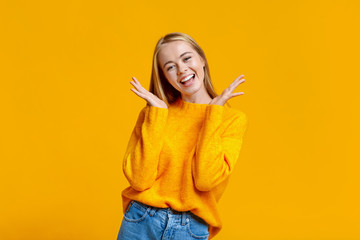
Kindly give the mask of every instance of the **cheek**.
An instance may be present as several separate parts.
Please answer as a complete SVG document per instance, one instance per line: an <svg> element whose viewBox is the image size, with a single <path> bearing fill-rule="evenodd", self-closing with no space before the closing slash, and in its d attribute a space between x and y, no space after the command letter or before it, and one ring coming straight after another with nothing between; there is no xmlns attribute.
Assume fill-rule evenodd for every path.
<svg viewBox="0 0 360 240"><path fill-rule="evenodd" d="M168 81L169 82L171 83L176 82L177 78L175 73L173 72L175 71L169 71L171 72L167 72L165 75L165 76Z"/></svg>
<svg viewBox="0 0 360 240"><path fill-rule="evenodd" d="M196 66L194 67L196 70L198 75L203 75L204 73L204 69L201 64L196 64Z"/></svg>
<svg viewBox="0 0 360 240"><path fill-rule="evenodd" d="M200 74L203 70L201 62L192 62L191 64L191 68L196 69L199 73Z"/></svg>

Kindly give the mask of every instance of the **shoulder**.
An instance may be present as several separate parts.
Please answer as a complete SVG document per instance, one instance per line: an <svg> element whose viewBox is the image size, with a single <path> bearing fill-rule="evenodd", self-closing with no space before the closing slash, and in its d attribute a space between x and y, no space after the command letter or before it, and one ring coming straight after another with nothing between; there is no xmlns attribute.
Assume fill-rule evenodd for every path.
<svg viewBox="0 0 360 240"><path fill-rule="evenodd" d="M139 112L138 117L139 121L143 121L152 122L156 119L166 119L168 113L168 109L166 108L157 107L150 105L145 105L144 108L143 106Z"/></svg>
<svg viewBox="0 0 360 240"><path fill-rule="evenodd" d="M147 111L148 107L146 104L144 107L142 107L138 113L138 118L144 118L145 112Z"/></svg>
<svg viewBox="0 0 360 240"><path fill-rule="evenodd" d="M246 114L241 110L231 107L225 106L223 118L223 122L222 122L224 130L223 134L227 134L226 135L239 137L243 135L247 128L248 124L248 122Z"/></svg>
<svg viewBox="0 0 360 240"><path fill-rule="evenodd" d="M222 136L226 136L235 138L239 139L243 137L248 127L248 122L246 114L242 111L242 110L227 106L225 106L223 118L223 123L222 121L224 131Z"/></svg>
<svg viewBox="0 0 360 240"><path fill-rule="evenodd" d="M140 127L143 122L144 122L146 111L147 111L149 107L148 105L144 105L146 106L142 107L138 113L138 115L136 123L136 127Z"/></svg>
<svg viewBox="0 0 360 240"><path fill-rule="evenodd" d="M139 115L144 115L147 110L148 110L150 106L148 105L146 105L142 107L139 113Z"/></svg>

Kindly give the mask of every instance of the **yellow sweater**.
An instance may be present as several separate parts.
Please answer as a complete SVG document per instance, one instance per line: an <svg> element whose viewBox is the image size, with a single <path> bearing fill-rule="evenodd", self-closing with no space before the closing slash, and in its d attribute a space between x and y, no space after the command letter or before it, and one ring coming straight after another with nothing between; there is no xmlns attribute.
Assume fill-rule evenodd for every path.
<svg viewBox="0 0 360 240"><path fill-rule="evenodd" d="M122 191L123 207L124 213L131 200L136 200L145 204L161 208L170 207L178 211L190 211L205 220L209 225L209 239L215 236L222 227L217 204L227 185L228 177L233 170L239 156L245 131L247 126L247 118L243 112L227 106L202 104L186 102L180 98L174 103L169 105L167 109L147 105L141 111L127 147L123 162L123 171L131 186Z"/></svg>

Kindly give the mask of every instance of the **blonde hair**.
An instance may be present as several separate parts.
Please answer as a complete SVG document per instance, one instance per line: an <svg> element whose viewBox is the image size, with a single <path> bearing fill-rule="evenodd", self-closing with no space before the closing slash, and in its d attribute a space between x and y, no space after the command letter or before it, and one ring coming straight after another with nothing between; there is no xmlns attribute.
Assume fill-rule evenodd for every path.
<svg viewBox="0 0 360 240"><path fill-rule="evenodd" d="M218 96L214 89L211 81L208 63L204 52L201 48L195 41L192 37L184 33L177 32L173 32L165 35L165 36L159 39L154 50L152 66L152 71L149 91L165 102L166 104L170 104L176 101L180 96L181 98L181 93L172 86L167 80L160 66L158 59L158 54L163 44L175 41L183 41L189 43L192 47L200 56L204 60L205 64L204 69L204 86L211 98Z"/></svg>

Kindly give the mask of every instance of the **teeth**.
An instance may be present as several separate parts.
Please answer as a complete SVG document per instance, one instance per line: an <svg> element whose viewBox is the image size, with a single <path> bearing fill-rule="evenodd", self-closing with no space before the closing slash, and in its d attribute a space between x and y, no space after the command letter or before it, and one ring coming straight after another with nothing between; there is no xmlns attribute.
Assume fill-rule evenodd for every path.
<svg viewBox="0 0 360 240"><path fill-rule="evenodd" d="M194 75L193 74L187 77L182 81L180 82L185 82L191 79Z"/></svg>

